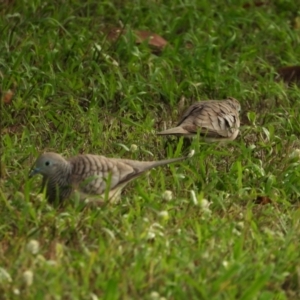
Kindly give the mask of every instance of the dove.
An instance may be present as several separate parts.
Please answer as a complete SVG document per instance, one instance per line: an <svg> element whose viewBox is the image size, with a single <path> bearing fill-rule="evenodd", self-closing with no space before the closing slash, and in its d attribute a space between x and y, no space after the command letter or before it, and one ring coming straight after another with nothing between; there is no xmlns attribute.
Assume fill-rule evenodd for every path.
<svg viewBox="0 0 300 300"><path fill-rule="evenodd" d="M241 109L240 103L234 98L230 97L224 100L210 100L197 102L190 106L184 113L181 119L178 123L176 127L165 130L156 134L161 135L174 135L187 137L191 138L197 135L197 133L208 142L214 142L234 140L238 136L240 124L239 113Z"/></svg>
<svg viewBox="0 0 300 300"><path fill-rule="evenodd" d="M147 171L153 168L164 165L181 161L194 155L193 150L188 156L157 161L140 161L127 159L113 158L108 158L104 156L91 154L79 155L66 159L59 154L52 152L45 152L38 157L29 175L30 178L37 174L43 175L42 189L46 188L46 197L51 204L58 200L60 203L71 196L74 191L78 191L81 199L87 196L95 196L99 199L107 199L110 201L114 201L118 199L121 193L123 187L131 181Z"/></svg>

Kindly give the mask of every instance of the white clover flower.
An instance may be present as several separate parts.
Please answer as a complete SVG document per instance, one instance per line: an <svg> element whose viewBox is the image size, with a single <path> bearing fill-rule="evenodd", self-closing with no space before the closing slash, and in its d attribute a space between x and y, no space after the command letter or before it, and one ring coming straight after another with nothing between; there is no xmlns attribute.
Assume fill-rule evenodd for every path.
<svg viewBox="0 0 300 300"><path fill-rule="evenodd" d="M237 222L237 227L239 227L241 229L245 228L244 227L244 222L240 221L242 222Z"/></svg>
<svg viewBox="0 0 300 300"><path fill-rule="evenodd" d="M195 150L191 150L189 154L188 155L189 158L193 157L195 153Z"/></svg>
<svg viewBox="0 0 300 300"><path fill-rule="evenodd" d="M148 231L148 233L146 239L149 240L153 240L155 237L156 236L154 232L152 231Z"/></svg>
<svg viewBox="0 0 300 300"><path fill-rule="evenodd" d="M18 295L20 295L20 290L18 288L14 288L13 290L13 294Z"/></svg>
<svg viewBox="0 0 300 300"><path fill-rule="evenodd" d="M207 199L202 199L200 203L200 206L203 212L207 214L211 214L211 209L210 211L209 206L211 205L211 201L210 203Z"/></svg>
<svg viewBox="0 0 300 300"><path fill-rule="evenodd" d="M211 202L210 202L206 199L203 198L200 203L200 205L203 210L208 209L211 204Z"/></svg>
<svg viewBox="0 0 300 300"><path fill-rule="evenodd" d="M235 228L233 228L232 233L238 236L242 235L241 234L241 232Z"/></svg>
<svg viewBox="0 0 300 300"><path fill-rule="evenodd" d="M34 276L33 272L30 270L26 270L23 274L23 280L26 286L28 286L28 287L32 285Z"/></svg>
<svg viewBox="0 0 300 300"><path fill-rule="evenodd" d="M223 261L222 264L225 268L227 268L229 264L228 261Z"/></svg>
<svg viewBox="0 0 300 300"><path fill-rule="evenodd" d="M26 250L32 254L34 255L38 254L40 247L40 245L38 241L36 240L31 240L27 243L26 248Z"/></svg>
<svg viewBox="0 0 300 300"><path fill-rule="evenodd" d="M138 146L136 144L132 144L130 147L130 151L132 152L136 152L138 150Z"/></svg>
<svg viewBox="0 0 300 300"><path fill-rule="evenodd" d="M154 291L150 293L150 297L153 299L159 299L160 296L158 292Z"/></svg>
<svg viewBox="0 0 300 300"><path fill-rule="evenodd" d="M97 295L93 293L90 293L90 296L92 300L98 300L99 299Z"/></svg>
<svg viewBox="0 0 300 300"><path fill-rule="evenodd" d="M40 194L36 195L36 198L38 202L42 203L46 201L46 198L44 194L42 193L38 193Z"/></svg>
<svg viewBox="0 0 300 300"><path fill-rule="evenodd" d="M300 149L295 149L289 154L289 158L291 159L296 158L300 159Z"/></svg>
<svg viewBox="0 0 300 300"><path fill-rule="evenodd" d="M45 262L46 260L44 256L39 254L40 255L37 255L36 259L41 262Z"/></svg>
<svg viewBox="0 0 300 300"><path fill-rule="evenodd" d="M171 201L173 198L173 192L169 190L166 190L162 195L163 199L167 201Z"/></svg>
<svg viewBox="0 0 300 300"><path fill-rule="evenodd" d="M162 211L158 213L158 216L162 218L163 219L168 219L169 217L169 215L167 211Z"/></svg>
<svg viewBox="0 0 300 300"><path fill-rule="evenodd" d="M92 201L91 200L90 198L86 198L85 200L84 198L84 203L87 204L88 204ZM77 200L77 199L76 198L76 200Z"/></svg>
<svg viewBox="0 0 300 300"><path fill-rule="evenodd" d="M162 225L156 222L152 224L151 223L150 229L153 230L157 230L155 229L162 230L164 229Z"/></svg>
<svg viewBox="0 0 300 300"><path fill-rule="evenodd" d="M117 67L119 67L119 64L116 60L112 59L112 64Z"/></svg>
<svg viewBox="0 0 300 300"><path fill-rule="evenodd" d="M108 55L107 54L103 54L103 57L108 61L112 63L112 65L116 66L117 68L119 66L118 62Z"/></svg>
<svg viewBox="0 0 300 300"><path fill-rule="evenodd" d="M102 48L101 45L95 43L94 45L97 50L97 51L101 52Z"/></svg>
<svg viewBox="0 0 300 300"><path fill-rule="evenodd" d="M156 236L157 235L162 237L164 236L163 229L164 229L163 226L156 222L152 224L149 227L147 235L147 240L151 240L155 238Z"/></svg>

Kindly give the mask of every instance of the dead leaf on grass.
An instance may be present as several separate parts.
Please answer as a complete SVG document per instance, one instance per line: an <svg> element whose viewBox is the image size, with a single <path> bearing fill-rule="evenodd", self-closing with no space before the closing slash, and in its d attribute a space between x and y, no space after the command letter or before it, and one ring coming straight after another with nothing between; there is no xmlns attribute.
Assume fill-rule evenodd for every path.
<svg viewBox="0 0 300 300"><path fill-rule="evenodd" d="M14 134L18 132L22 127L21 125L13 125L9 126L5 128L2 129L0 133L2 134L0 135L9 134Z"/></svg>
<svg viewBox="0 0 300 300"><path fill-rule="evenodd" d="M272 203L272 201L269 197L265 196L258 196L254 201L255 204L264 205Z"/></svg>
<svg viewBox="0 0 300 300"><path fill-rule="evenodd" d="M255 1L251 3L249 2L245 3L243 6L243 8L258 7L265 6L263 5L267 5L270 4L266 1L267 2L263 1Z"/></svg>
<svg viewBox="0 0 300 300"><path fill-rule="evenodd" d="M300 66L290 66L286 67L282 67L277 70L278 76L274 79L277 81L282 80L288 84L297 83L295 84L300 84Z"/></svg>
<svg viewBox="0 0 300 300"><path fill-rule="evenodd" d="M8 91L3 92L2 99L3 103L6 104L11 104L14 94L15 93L11 90L6 90Z"/></svg>
<svg viewBox="0 0 300 300"><path fill-rule="evenodd" d="M189 50L194 48L194 44L192 42L188 41L186 42L185 43L185 48Z"/></svg>
<svg viewBox="0 0 300 300"><path fill-rule="evenodd" d="M163 50L166 46L168 43L164 38L155 33L149 32L151 31L137 30L132 30L132 31L136 36L136 41L135 39L136 44L140 44L146 41L147 41L149 46L156 48L158 50ZM108 32L107 36L108 40L112 41L116 41L120 36L121 35L126 34L127 30L125 29L117 28L113 28Z"/></svg>
<svg viewBox="0 0 300 300"><path fill-rule="evenodd" d="M148 40L148 44L151 46L156 47L162 50L166 46L168 42L163 38L157 34L147 31L135 31L135 33L137 36L137 43L141 43L147 40Z"/></svg>

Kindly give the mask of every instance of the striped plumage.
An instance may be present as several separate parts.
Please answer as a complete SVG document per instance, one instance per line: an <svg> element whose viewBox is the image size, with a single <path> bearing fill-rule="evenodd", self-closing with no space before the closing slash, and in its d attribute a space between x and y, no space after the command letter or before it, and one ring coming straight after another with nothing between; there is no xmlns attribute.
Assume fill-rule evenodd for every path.
<svg viewBox="0 0 300 300"><path fill-rule="evenodd" d="M108 158L101 156L88 154L84 155L80 155L67 159L56 153L46 152L38 158L30 174L30 178L36 174L43 174L43 188L46 188L46 194L49 201L53 203L56 199L60 202L67 198L69 198L74 190L78 190L83 197L90 196L95 196L103 198L106 192L108 193L108 200L116 199L120 194L122 189L126 184L146 171L156 167L186 159L187 157L176 158L150 162L151 161L141 161L112 158ZM110 184L108 189L107 184Z"/></svg>
<svg viewBox="0 0 300 300"><path fill-rule="evenodd" d="M189 137L194 137L197 133L204 138L205 141L213 142L227 140L233 140L238 136L240 124L239 114L241 107L239 102L234 98L230 98L223 100L210 100L197 102L190 106L184 113L181 119L178 123L176 127L157 133L159 135L173 135Z"/></svg>

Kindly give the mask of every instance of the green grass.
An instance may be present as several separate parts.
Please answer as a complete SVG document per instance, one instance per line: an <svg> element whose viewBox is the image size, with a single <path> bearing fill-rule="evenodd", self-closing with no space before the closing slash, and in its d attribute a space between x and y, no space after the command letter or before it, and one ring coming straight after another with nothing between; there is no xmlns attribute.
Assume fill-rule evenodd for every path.
<svg viewBox="0 0 300 300"><path fill-rule="evenodd" d="M261 7L243 8L244 0L152 1L50 1L26 1L8 1L0 3L0 78L2 94L11 89L15 94L11 104L1 104L0 261L0 299L200 299L279 300L300 298L300 211L299 206L300 184L300 156L289 157L300 145L298 138L300 131L299 100L300 90L274 81L275 69L282 66L300 64L300 32L291 25L300 12L297 1L269 1L277 3ZM165 121L168 126L174 125L180 113L178 103L183 95L186 99L185 107L198 99L221 99L231 95L242 103L242 130L236 141L224 147L193 143L197 155L188 161L154 170L127 186L122 196L122 203L101 209L83 208L73 200L63 209L58 210L46 203L39 192L40 178L28 179L29 170L40 151L51 150L67 156L85 153L144 160L151 160L182 155L181 144L176 140L156 136L155 132L161 130ZM101 32L120 23L132 29L149 30L163 36L171 44L159 55L152 54L146 43L136 46L130 33L111 44ZM35 239L41 244L38 253L32 255L26 244ZM272 204L260 205L255 203L257 196L266 196L272 200ZM166 190L172 191L174 199L167 201L162 197ZM24 279L25 271L32 271L32 284ZM204 198L211 202L208 209L201 204ZM137 152L128 151L133 143L138 146Z"/></svg>

